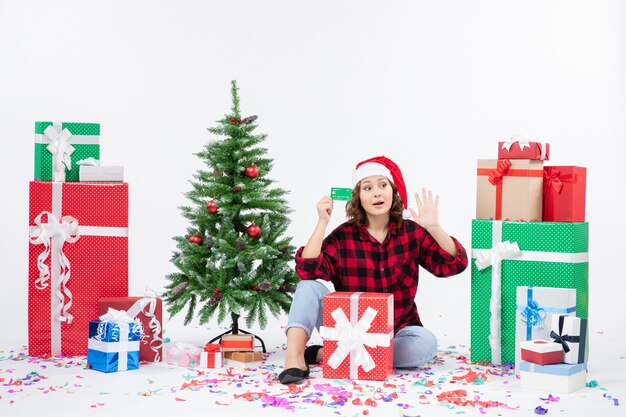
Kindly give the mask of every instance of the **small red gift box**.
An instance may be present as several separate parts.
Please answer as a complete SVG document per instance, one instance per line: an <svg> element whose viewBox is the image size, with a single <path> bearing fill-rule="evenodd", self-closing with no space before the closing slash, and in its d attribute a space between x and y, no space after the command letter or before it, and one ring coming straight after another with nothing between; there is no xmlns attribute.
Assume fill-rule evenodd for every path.
<svg viewBox="0 0 626 417"><path fill-rule="evenodd" d="M28 351L31 356L54 355L87 355L89 322L98 318L97 300L103 297L128 296L128 183L87 183L30 181L29 210L30 239L29 252L28 329Z"/></svg>
<svg viewBox="0 0 626 417"><path fill-rule="evenodd" d="M98 315L106 314L109 307L119 310L124 310L133 318L137 318L142 322L143 330L140 345L140 361L155 362L160 362L162 358L162 299L154 297L111 297L109 298L103 298L98 301Z"/></svg>
<svg viewBox="0 0 626 417"><path fill-rule="evenodd" d="M254 335L250 334L229 334L221 336L221 346L223 352L240 351L252 351L254 348Z"/></svg>
<svg viewBox="0 0 626 417"><path fill-rule="evenodd" d="M319 329L323 340L323 378L347 378L365 380L385 380L393 371L393 338L394 334L393 315L393 294L368 292L334 292L325 296L323 302L323 326Z"/></svg>
<svg viewBox="0 0 626 417"><path fill-rule="evenodd" d="M510 140L505 142L498 142L498 159L515 159L538 160L549 160L550 143L518 140Z"/></svg>
<svg viewBox="0 0 626 417"><path fill-rule="evenodd" d="M560 344L550 341L536 339L534 340L523 341L520 343L521 355L521 359L533 363L540 365L545 365L561 363L563 362L563 350Z"/></svg>
<svg viewBox="0 0 626 417"><path fill-rule="evenodd" d="M544 168L544 180L543 185L544 189L543 202L543 220L549 222L585 222L586 174L586 168L575 166L548 166Z"/></svg>

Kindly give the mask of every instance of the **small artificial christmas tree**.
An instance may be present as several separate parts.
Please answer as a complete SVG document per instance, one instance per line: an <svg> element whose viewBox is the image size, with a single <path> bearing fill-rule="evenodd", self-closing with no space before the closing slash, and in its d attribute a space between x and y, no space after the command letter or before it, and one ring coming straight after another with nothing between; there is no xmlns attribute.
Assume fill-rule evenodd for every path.
<svg viewBox="0 0 626 417"><path fill-rule="evenodd" d="M266 134L254 134L256 116L241 118L237 84L232 80L232 112L218 121L218 126L207 129L210 133L219 137L206 145L203 151L196 154L211 169L198 171L191 182L192 190L185 194L192 204L179 208L190 223L186 235L174 237L178 248L171 260L178 270L168 275L169 282L164 297L170 313L174 315L187 307L184 323L188 324L197 314L200 324L206 323L217 311L218 324L223 322L229 312L232 318L232 333L238 333L238 317L247 312L246 323L250 327L256 320L263 329L267 324L266 308L276 317L282 312L288 312L298 278L289 262L293 260L294 252L290 237L284 237L289 221L287 215L290 211L284 197L288 191L272 187L273 181L268 178L273 162L265 157L267 149L257 146L266 138Z"/></svg>

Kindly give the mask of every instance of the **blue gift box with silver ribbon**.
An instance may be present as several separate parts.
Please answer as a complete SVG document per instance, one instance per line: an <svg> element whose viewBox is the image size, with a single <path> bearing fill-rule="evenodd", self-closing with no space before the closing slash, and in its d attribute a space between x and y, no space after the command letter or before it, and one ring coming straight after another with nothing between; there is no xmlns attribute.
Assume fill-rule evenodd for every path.
<svg viewBox="0 0 626 417"><path fill-rule="evenodd" d="M94 320L89 322L89 333L87 363L90 368L104 372L112 372L139 369L139 353L142 330L141 322L134 320L123 311L110 309L107 314L100 316L100 320Z"/></svg>

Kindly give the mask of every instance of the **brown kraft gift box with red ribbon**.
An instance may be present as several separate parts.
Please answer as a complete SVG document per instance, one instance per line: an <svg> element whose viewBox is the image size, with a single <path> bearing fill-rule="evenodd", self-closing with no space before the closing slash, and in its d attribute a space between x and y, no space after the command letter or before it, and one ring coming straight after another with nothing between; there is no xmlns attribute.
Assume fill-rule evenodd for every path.
<svg viewBox="0 0 626 417"><path fill-rule="evenodd" d="M162 299L150 296L140 297L136 296L134 297L115 297L103 298L98 301L98 316L106 314L109 308L126 311L128 315L141 321L143 330L140 342L140 361L155 362L162 362Z"/></svg>
<svg viewBox="0 0 626 417"><path fill-rule="evenodd" d="M394 329L393 294L370 292L333 292L323 297L323 325L320 329L320 334L323 340L323 377L334 379L385 380L393 371L393 343Z"/></svg>
<svg viewBox="0 0 626 417"><path fill-rule="evenodd" d="M478 160L477 179L476 219L483 219L515 221L542 221L543 166L543 161L533 160L484 159Z"/></svg>
<svg viewBox="0 0 626 417"><path fill-rule="evenodd" d="M586 179L586 168L575 166L546 166L544 172L543 220L551 222L585 222Z"/></svg>
<svg viewBox="0 0 626 417"><path fill-rule="evenodd" d="M103 297L128 296L128 183L83 183L30 181L29 210L30 239L29 250L28 317L28 351L31 356L87 355L88 346L89 322L98 318L98 300Z"/></svg>

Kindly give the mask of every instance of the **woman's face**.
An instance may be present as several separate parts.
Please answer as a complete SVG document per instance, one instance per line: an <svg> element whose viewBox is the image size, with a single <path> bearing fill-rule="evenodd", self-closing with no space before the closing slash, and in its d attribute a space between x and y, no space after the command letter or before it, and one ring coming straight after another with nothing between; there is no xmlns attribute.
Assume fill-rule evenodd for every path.
<svg viewBox="0 0 626 417"><path fill-rule="evenodd" d="M360 203L368 216L379 216L384 215L388 216L393 202L393 189L387 177L383 176L369 176L360 181Z"/></svg>

